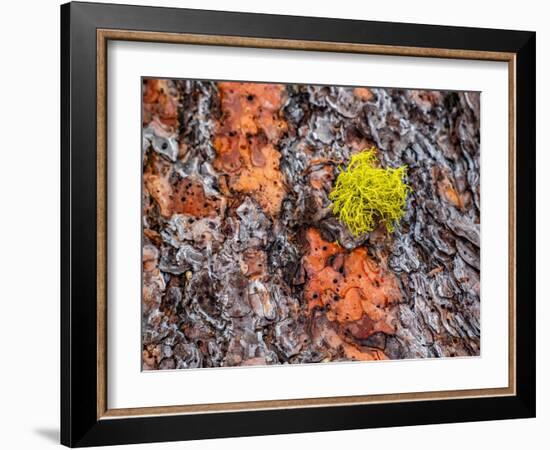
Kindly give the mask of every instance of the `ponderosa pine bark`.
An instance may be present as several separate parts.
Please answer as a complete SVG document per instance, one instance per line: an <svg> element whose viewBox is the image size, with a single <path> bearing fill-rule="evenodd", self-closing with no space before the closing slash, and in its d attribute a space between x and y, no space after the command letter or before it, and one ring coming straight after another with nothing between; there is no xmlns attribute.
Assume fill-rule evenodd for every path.
<svg viewBox="0 0 550 450"><path fill-rule="evenodd" d="M143 92L143 304L142 340L144 369L158 369L336 361L472 356L480 354L480 175L479 93L392 89L146 79ZM375 146L382 167L407 166L407 182L413 191L408 196L405 216L392 234L382 224L373 232L355 238L332 213L328 197L338 173L354 153Z"/></svg>

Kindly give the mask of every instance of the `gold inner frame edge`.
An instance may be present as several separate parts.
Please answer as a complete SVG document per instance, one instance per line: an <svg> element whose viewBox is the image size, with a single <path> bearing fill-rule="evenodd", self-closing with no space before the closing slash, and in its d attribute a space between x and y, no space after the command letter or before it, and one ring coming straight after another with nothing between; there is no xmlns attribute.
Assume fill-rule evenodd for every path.
<svg viewBox="0 0 550 450"><path fill-rule="evenodd" d="M317 41L306 41L232 36L153 32L109 29L97 29L96 33L97 133L97 275L97 420L110 420L125 417L213 413L358 405L366 404L508 396L516 395L516 235L515 231L516 215L516 173L515 169L516 153L515 131L516 127L516 53L436 48L412 47ZM508 369L508 387L494 388L348 396L201 404L108 409L107 399L107 208L107 44L109 40L260 48L371 54L394 56L423 57L496 61L507 62L509 78L508 93L509 99L508 164L509 190L508 201L509 207L508 230L509 270L508 303L509 310Z"/></svg>

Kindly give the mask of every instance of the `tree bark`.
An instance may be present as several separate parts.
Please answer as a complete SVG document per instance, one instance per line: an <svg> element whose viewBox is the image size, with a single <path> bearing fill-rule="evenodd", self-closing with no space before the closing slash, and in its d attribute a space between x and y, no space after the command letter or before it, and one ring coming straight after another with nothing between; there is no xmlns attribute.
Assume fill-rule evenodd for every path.
<svg viewBox="0 0 550 450"><path fill-rule="evenodd" d="M480 176L479 93L416 90L145 79L143 110L143 307L142 340L144 369L160 369L338 361L473 356L480 354ZM357 238L332 213L328 196L338 175L354 153L375 146L382 167L407 166L407 182L411 188L403 220L390 235L384 226Z"/></svg>

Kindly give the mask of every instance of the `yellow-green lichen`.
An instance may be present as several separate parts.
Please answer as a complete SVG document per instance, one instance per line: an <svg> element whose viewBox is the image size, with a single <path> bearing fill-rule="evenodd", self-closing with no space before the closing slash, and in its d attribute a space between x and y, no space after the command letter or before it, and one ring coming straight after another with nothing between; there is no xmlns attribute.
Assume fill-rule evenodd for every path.
<svg viewBox="0 0 550 450"><path fill-rule="evenodd" d="M328 198L333 202L332 211L340 220L347 225L352 234L356 236L373 231L378 221L383 222L388 232L393 232L396 226L404 215L407 195L410 191L410 187L405 183L406 171L406 166L395 168L381 168L376 154L376 148L372 147L352 156L347 168L341 171Z"/></svg>

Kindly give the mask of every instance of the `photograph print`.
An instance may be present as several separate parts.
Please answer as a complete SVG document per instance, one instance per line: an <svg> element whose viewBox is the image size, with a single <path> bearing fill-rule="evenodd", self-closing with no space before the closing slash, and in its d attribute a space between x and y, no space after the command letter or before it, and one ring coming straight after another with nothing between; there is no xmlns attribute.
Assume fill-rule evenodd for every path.
<svg viewBox="0 0 550 450"><path fill-rule="evenodd" d="M158 370L464 357L480 357L480 93L421 89L155 78L142 77L142 290L141 369Z"/></svg>

